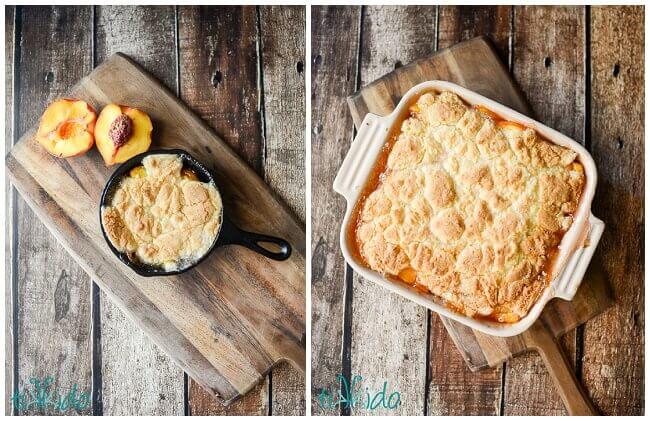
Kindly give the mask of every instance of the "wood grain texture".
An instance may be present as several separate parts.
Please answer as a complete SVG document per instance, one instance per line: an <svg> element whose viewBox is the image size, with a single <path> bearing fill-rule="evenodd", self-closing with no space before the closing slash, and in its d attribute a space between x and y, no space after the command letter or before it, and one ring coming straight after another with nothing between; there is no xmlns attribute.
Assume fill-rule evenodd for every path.
<svg viewBox="0 0 650 421"><path fill-rule="evenodd" d="M305 9L301 6L290 6L272 7L259 7L263 96L264 118L264 175L267 182L285 200L300 219L304 221L305 217L305 54Z"/></svg>
<svg viewBox="0 0 650 421"><path fill-rule="evenodd" d="M301 6L258 7L261 70L264 128L264 179L286 202L301 221L305 221L305 18L305 8ZM271 415L304 415L306 410L304 377L288 364L284 363L275 367L272 372L271 393Z"/></svg>
<svg viewBox="0 0 650 421"><path fill-rule="evenodd" d="M345 97L355 89L359 40L360 7L330 7L320 6L312 8L312 83L311 90L312 112L311 143L312 167L312 280L311 301L312 305L311 410L312 415L339 414L339 409L325 410L318 405L318 395L323 388L336 387L336 377L343 373L342 358L346 267L338 243L338 230L332 228L340 226L342 216L345 210L345 200L333 191L331 184L352 139L353 125L345 106Z"/></svg>
<svg viewBox="0 0 650 421"><path fill-rule="evenodd" d="M360 374L364 379L363 385L371 390L381 390L385 380L392 390L397 390L404 398L399 408L395 409L378 408L370 412L364 409L353 409L353 414L401 415L424 414L425 410L424 394L426 374L426 338L427 310L395 294L388 294L379 286L355 274L352 298L352 309L351 371L353 375ZM395 69L395 63L408 63L419 57L431 54L435 49L435 34L436 8L431 6L419 7L375 7L369 6L364 8L359 82L364 85Z"/></svg>
<svg viewBox="0 0 650 421"><path fill-rule="evenodd" d="M437 314L430 312L430 324L429 377L427 411L432 415L497 415L500 411L502 370L502 366L477 372L470 371L461 354L457 352L453 342L444 325ZM507 64L510 56L511 18L512 8L507 6L472 7L464 6L441 6L439 10L438 47L445 48L483 34L488 35L502 61Z"/></svg>
<svg viewBox="0 0 650 421"><path fill-rule="evenodd" d="M18 365L19 388L29 385L30 377L45 377L51 375L56 377L56 389L65 395L76 382L80 390L91 392L91 350L90 283L88 276L60 246L23 200L19 199L16 204L17 219L16 226L18 234L16 262L18 281L18 353L15 357ZM36 123L47 104L67 92L75 82L92 70L91 43L91 7L21 7L20 45L35 46L39 48L23 49L20 55L17 94L20 98L17 110L19 117L17 136L22 136ZM29 409L29 414L55 414L55 409L39 410ZM90 414L90 407L82 413Z"/></svg>
<svg viewBox="0 0 650 421"><path fill-rule="evenodd" d="M594 259L603 266L616 292L616 307L586 325L584 336L583 378L596 404L603 413L614 415L644 415L644 333L645 325L644 302L644 149L644 7L592 7L591 12L591 151L599 172L599 181L595 201L594 213L602 217L607 227Z"/></svg>
<svg viewBox="0 0 650 421"><path fill-rule="evenodd" d="M514 26L513 75L525 93L535 118L545 124L584 144L585 71L584 66L585 48L584 7L514 7ZM504 413L508 415L563 415L566 411L543 361L537 353L529 353L506 363ZM571 332L561 342L570 362L575 365L576 352L576 332ZM553 31L546 30L548 22L553 22Z"/></svg>
<svg viewBox="0 0 650 421"><path fill-rule="evenodd" d="M512 39L512 6L439 6L439 25L437 39L438 48L446 48L463 41L482 35L488 37L494 46L497 53L502 62L509 66L510 52L510 43Z"/></svg>
<svg viewBox="0 0 650 421"><path fill-rule="evenodd" d="M197 117L176 98L136 65L122 56L114 55L81 81L70 94L83 98L96 105L108 102L127 102L146 111L157 124L154 146L183 147L213 169L219 180L228 180L221 184L225 206L236 223L248 229L286 238L294 247L293 257L283 262L273 262L239 247L226 247L215 250L196 268L181 275L141 279L112 256L101 236L96 215L99 195L109 170L100 163L97 153L92 152L74 160L61 161L47 155L33 140L31 131L14 147L6 162L9 173L17 187L62 244L109 295L164 350L196 380L227 402L249 391L277 361L285 358L304 371L304 247L304 229L281 203L276 202L268 187Z"/></svg>
<svg viewBox="0 0 650 421"><path fill-rule="evenodd" d="M432 314L430 329L430 352L427 415L495 415L499 414L502 395L502 367L483 370L479 372L471 372L462 356L449 336L441 318L437 314Z"/></svg>
<svg viewBox="0 0 650 421"><path fill-rule="evenodd" d="M127 319L118 307L102 291L100 300L101 318L101 368L103 415L182 415L184 411L184 372L131 321ZM177 89L176 76L175 11L173 6L157 7L97 6L95 12L95 65L99 65L114 53L121 52L136 57L140 64L172 91ZM125 373L135 373L128 376L129 381L125 381Z"/></svg>
<svg viewBox="0 0 650 421"><path fill-rule="evenodd" d="M238 154L262 176L263 162L262 122L259 108L257 38L257 15L254 7L179 7L179 54L181 97L230 144L234 151ZM245 415L252 414L265 415L269 412L268 397L268 378L236 404L225 408L190 378L188 386L189 408L191 415Z"/></svg>
<svg viewBox="0 0 650 421"><path fill-rule="evenodd" d="M271 373L272 380L271 383L271 415L305 416L306 412L305 391L306 386L304 376L296 370L287 362L282 362L274 367Z"/></svg>
<svg viewBox="0 0 650 421"><path fill-rule="evenodd" d="M258 174L262 175L263 153L263 144L261 136L262 123L259 106L257 40L257 19L255 7L205 7L179 7L179 45L180 87L181 97L206 121L213 127L216 131Z"/></svg>
<svg viewBox="0 0 650 421"><path fill-rule="evenodd" d="M11 399L13 391L13 384L14 358L13 347L15 339L13 333L13 313L14 309L13 296L13 268L14 224L13 213L16 200L16 192L7 179L4 186L5 196L5 308L5 343L4 348L5 362L5 394L4 398L5 406L5 415L13 415L13 403ZM15 20L16 6L5 6L5 144L5 150L9 150L14 142L14 94L13 90L14 78L14 51L16 47L15 38Z"/></svg>
<svg viewBox="0 0 650 421"><path fill-rule="evenodd" d="M208 394L202 391L198 385L194 384L189 384L188 402L189 408L189 415L193 416L206 415L214 416L219 415L237 416L252 415L268 415L269 411L268 398L269 400L269 389L268 380L266 380L256 386L248 393L226 407Z"/></svg>

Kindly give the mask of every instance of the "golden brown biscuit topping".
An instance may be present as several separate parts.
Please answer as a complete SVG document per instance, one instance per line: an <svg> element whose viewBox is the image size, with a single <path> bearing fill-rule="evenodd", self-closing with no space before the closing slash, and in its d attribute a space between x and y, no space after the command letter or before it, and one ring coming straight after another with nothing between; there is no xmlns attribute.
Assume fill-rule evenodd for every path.
<svg viewBox="0 0 650 421"><path fill-rule="evenodd" d="M445 300L451 307L468 316L489 318L501 322L514 322L525 316L548 283L546 271L555 254L563 233L569 229L585 183L584 171L575 152L542 139L535 131L515 123L499 120L495 114L479 107L470 108L455 93L424 93L410 108L410 115L403 121L386 158L386 166L369 185L368 195L357 206L356 228L352 234L360 256L371 269L426 289Z"/></svg>
<svg viewBox="0 0 650 421"><path fill-rule="evenodd" d="M102 224L111 242L115 248L143 263L155 266L161 266L167 271L181 269L193 263L205 254L212 245L218 233L221 222L222 201L213 183L201 183L193 176L188 176L179 155L159 154L145 157L142 161L143 166L134 168L121 182L114 194L110 205L102 208Z"/></svg>

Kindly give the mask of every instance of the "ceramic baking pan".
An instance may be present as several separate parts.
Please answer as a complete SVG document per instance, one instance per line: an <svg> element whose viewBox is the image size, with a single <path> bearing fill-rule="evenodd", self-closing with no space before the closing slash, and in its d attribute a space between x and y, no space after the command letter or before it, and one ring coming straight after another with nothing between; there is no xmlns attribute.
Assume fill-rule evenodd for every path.
<svg viewBox="0 0 650 421"><path fill-rule="evenodd" d="M604 223L591 214L591 206L597 184L597 171L592 157L579 143L537 121L476 93L454 84L442 81L428 81L415 86L406 93L391 114L381 117L371 114L366 115L334 181L334 190L345 197L347 206L341 229L340 241L343 254L348 264L363 277L434 311L484 333L497 336L514 336L526 330L540 315L547 302L556 297L570 301L574 297L604 229ZM533 129L549 141L574 150L585 170L586 184L572 225L563 237L559 246L559 252L551 267L549 284L525 317L517 322L508 324L472 318L453 311L440 299L431 294L424 293L407 284L389 280L379 273L368 268L356 260L347 239L352 213L373 168L396 123L401 122L410 104L426 91L452 91L470 105L482 105L506 120L513 121Z"/></svg>

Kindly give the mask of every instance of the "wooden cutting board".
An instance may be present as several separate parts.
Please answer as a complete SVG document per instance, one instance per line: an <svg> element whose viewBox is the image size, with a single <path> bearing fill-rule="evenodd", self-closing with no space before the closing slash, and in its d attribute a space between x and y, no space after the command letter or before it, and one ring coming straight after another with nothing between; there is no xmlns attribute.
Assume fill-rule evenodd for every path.
<svg viewBox="0 0 650 421"><path fill-rule="evenodd" d="M196 381L227 404L253 388L279 360L287 360L305 374L305 233L303 225L248 166L203 122L176 97L125 55L115 54L78 83L66 96L84 99L98 110L110 102L132 105L149 113L154 125L152 148L183 148L213 170L218 179L225 206L234 222L245 230L282 237L292 245L293 253L289 261L274 262L240 246L227 246L215 249L206 260L192 270L176 276L147 278L138 276L113 255L101 234L98 210L100 195L106 181L116 167L106 168L96 148L81 157L61 159L50 156L34 139L35 128L28 131L12 149L6 159L6 169L13 183L26 201L58 240L101 288L160 347Z"/></svg>
<svg viewBox="0 0 650 421"><path fill-rule="evenodd" d="M487 37L478 37L442 50L430 56L401 67L364 87L347 99L354 123L358 127L367 113L386 115L392 111L404 93L416 84L430 80L444 80L458 84L525 114L533 115L522 93L497 55ZM557 344L557 338L602 312L613 303L612 293L601 271L591 265L574 299L570 302L555 298L547 304L538 322L526 332L510 338L493 337L476 331L448 318L441 317L442 321L461 354L472 371L495 366L515 355L534 349L542 354L552 374L562 387L569 388L567 375L571 374L570 367ZM565 403L573 398L560 391ZM575 390L566 393L579 393Z"/></svg>

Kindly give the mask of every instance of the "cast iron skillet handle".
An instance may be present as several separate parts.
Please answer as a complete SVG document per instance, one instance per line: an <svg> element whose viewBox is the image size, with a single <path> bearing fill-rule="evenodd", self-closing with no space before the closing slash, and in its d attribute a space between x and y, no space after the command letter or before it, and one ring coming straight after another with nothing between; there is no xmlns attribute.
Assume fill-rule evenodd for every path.
<svg viewBox="0 0 650 421"><path fill-rule="evenodd" d="M283 261L289 258L292 250L290 244L281 238L260 234L240 230L242 235L239 244L267 257L268 258L279 261ZM279 252L273 252L262 246L260 243L272 243L277 245L281 248Z"/></svg>
<svg viewBox="0 0 650 421"><path fill-rule="evenodd" d="M283 261L287 259L291 256L292 249L289 243L281 238L245 231L239 228L231 222L228 218L224 217L223 225L218 241L219 245L233 244L243 246L260 254L268 258L278 261ZM275 252L264 247L261 243L270 243L278 245L281 251Z"/></svg>

